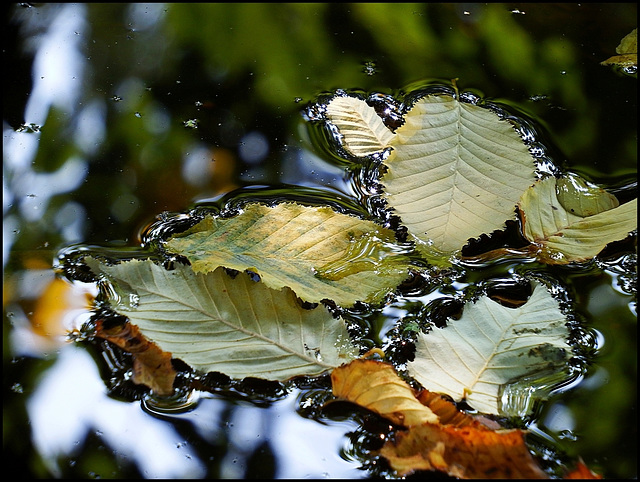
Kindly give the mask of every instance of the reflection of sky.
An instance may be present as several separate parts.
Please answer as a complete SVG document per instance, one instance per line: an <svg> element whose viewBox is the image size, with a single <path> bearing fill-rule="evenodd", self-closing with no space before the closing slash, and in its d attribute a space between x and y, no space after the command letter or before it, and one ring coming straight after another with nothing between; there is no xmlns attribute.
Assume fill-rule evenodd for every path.
<svg viewBox="0 0 640 482"><path fill-rule="evenodd" d="M35 445L54 475L61 475L56 460L61 457L73 460L88 433L92 431L117 455L135 462L143 475L148 478L189 478L202 477L206 469L196 453L170 423L157 419L142 410L139 402L126 403L109 398L94 362L85 350L66 345L27 403ZM247 459L262 441L268 440L276 456L277 478L360 478L367 474L357 469L358 465L339 458L339 452L345 441L345 433L355 428L354 422L326 425L300 417L296 412L296 392L264 409L243 403L235 407L228 422L221 421L220 416L226 404L217 398L203 398L196 409L188 413L177 415L176 420L192 422L196 431L203 439L214 441L221 438L223 431L228 432L228 450L220 464L222 478L243 478ZM96 474L106 478L111 474Z"/></svg>
<svg viewBox="0 0 640 482"><path fill-rule="evenodd" d="M202 464L189 448L179 445L184 440L172 427L145 414L138 403L127 403L111 399L106 396L106 390L93 360L84 350L68 346L62 350L55 364L46 374L27 404L33 434L34 444L54 475L61 475L55 461L58 456L73 457L74 451L80 447L89 430L95 431L113 452L136 462L142 474L149 478L196 477L202 476L204 472ZM110 474L97 474L104 478Z"/></svg>
<svg viewBox="0 0 640 482"><path fill-rule="evenodd" d="M31 166L36 156L42 129L46 129L46 121L51 109L55 107L63 115L70 115L79 103L84 71L84 61L80 47L80 42L86 29L85 14L86 7L80 4L63 4L51 18L45 32L39 39L33 62L33 87L29 95L24 114L25 125L34 127L16 132L4 124L3 129L3 215L4 219L3 240L3 267L6 263L9 250L21 228L21 223L39 221L45 216L50 201L53 196L75 190L86 176L87 161L79 157L69 158L57 171L44 173L34 171ZM98 125L100 118L85 116L87 126ZM63 231L63 235L78 236L77 225L76 229ZM17 215L7 213L12 205L17 207Z"/></svg>

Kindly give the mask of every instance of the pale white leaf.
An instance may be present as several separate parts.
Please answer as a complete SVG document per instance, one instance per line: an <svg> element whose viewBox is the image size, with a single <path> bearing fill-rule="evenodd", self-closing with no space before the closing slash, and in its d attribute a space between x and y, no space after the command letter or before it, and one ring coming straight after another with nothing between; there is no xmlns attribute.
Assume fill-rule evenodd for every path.
<svg viewBox="0 0 640 482"><path fill-rule="evenodd" d="M484 296L474 303L467 303L460 320L449 320L445 328L435 328L427 334L420 334L416 346L415 360L408 363L409 373L428 390L447 394L457 401L464 399L472 407L483 413L501 414L500 389L506 384L526 375L548 370L564 368L571 355L571 349L567 342L569 334L565 317L559 307L558 303L542 285L536 283L532 295L525 304L517 308L507 308Z"/></svg>
<svg viewBox="0 0 640 482"><path fill-rule="evenodd" d="M174 270L167 270L149 261L132 260L109 267L89 258L86 262L95 272L105 274L119 296L112 300L115 309L140 328L142 334L161 348L201 372L219 371L235 378L254 377L276 380L285 380L297 375L315 375L350 361L357 353L351 342L343 320L332 316L324 306L320 305L313 309L303 309L291 289L273 290L242 272L232 279L221 267L208 274L196 274L187 266L177 264Z"/></svg>
<svg viewBox="0 0 640 482"><path fill-rule="evenodd" d="M552 264L563 264L588 260L597 255L608 243L623 239L632 231L637 229L637 198L620 206L609 193L577 188L569 195L567 191L567 180L550 177L536 183L523 194L519 207L522 213L524 235L535 246L537 259ZM596 214L583 216L592 213Z"/></svg>
<svg viewBox="0 0 640 482"><path fill-rule="evenodd" d="M355 156L364 157L383 150L388 147L394 135L384 124L382 120L373 107L369 106L364 100L346 96L335 96L328 104L326 110L327 117L338 129L343 138L344 147Z"/></svg>
<svg viewBox="0 0 640 482"><path fill-rule="evenodd" d="M395 210L408 230L416 239L440 252L452 253L462 248L468 240L504 227L506 220L515 218L515 207L522 194L535 180L535 162L528 148L512 124L499 118L497 114L488 109L460 101L449 95L429 95L419 100L405 116L405 123L398 129L391 143L393 150L385 163L389 169L382 179L388 204Z"/></svg>

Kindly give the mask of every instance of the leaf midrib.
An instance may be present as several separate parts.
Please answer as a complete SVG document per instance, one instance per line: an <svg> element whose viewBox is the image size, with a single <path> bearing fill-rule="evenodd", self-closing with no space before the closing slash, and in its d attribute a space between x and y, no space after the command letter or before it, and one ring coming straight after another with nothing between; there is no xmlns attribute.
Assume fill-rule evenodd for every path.
<svg viewBox="0 0 640 482"><path fill-rule="evenodd" d="M222 318L213 316L210 312L191 305L185 302L169 297L164 294L157 292L146 287L138 289L141 291L146 291L146 292L171 301L192 310L202 314L214 321L217 321L235 330L254 338L256 338L276 346L284 351L307 361L312 364L318 365L327 368L333 368L333 365L322 362L315 358L296 351L272 339L246 329L238 325L235 325ZM209 291L209 287L204 276L193 273L194 275L201 278L209 297L208 301L213 304L213 299ZM187 281L181 272L181 278L191 290L191 286ZM237 309L235 303L230 300L232 306Z"/></svg>

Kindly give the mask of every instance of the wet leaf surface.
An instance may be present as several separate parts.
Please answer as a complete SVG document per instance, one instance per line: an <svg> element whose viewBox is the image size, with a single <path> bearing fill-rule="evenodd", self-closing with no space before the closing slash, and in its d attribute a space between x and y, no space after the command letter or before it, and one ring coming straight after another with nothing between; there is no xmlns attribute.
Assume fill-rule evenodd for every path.
<svg viewBox="0 0 640 482"><path fill-rule="evenodd" d="M608 243L623 239L632 231L637 229L637 198L620 206L611 195L601 190L575 189L575 185L565 179L559 181L551 177L539 181L525 192L519 204L522 214L524 235L533 245L528 249L541 261L551 264L562 264L585 261L592 258L602 251Z"/></svg>
<svg viewBox="0 0 640 482"><path fill-rule="evenodd" d="M264 283L273 289L290 288L305 301L316 302L329 299L343 306L352 306L356 301L379 302L408 276L408 260L401 254L402 248L395 244L395 237L392 231L372 222L336 212L327 207L310 207L292 203L283 203L273 207L251 203L238 215L229 219L208 217L184 233L175 236L166 243L169 250L188 258L195 273L208 273L221 266L242 271L248 269L258 274Z"/></svg>
<svg viewBox="0 0 640 482"><path fill-rule="evenodd" d="M137 326L146 338L200 372L218 371L235 378L256 377L274 380L285 380L294 376L319 374L352 358L355 349L351 342L343 320L336 318L321 305L309 310L302 307L290 289L276 291L240 272L234 279L221 268L206 274L193 273L190 267L179 265L171 272L149 261L129 261L110 267L91 260L87 263L97 272L106 275L126 301L135 298L135 304L114 306L115 310L128 317L130 323Z"/></svg>

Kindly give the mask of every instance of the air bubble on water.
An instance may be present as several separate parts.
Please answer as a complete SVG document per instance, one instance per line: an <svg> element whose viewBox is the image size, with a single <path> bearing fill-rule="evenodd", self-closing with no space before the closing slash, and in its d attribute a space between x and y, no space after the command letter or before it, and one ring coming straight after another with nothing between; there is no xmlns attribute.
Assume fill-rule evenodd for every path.
<svg viewBox="0 0 640 482"><path fill-rule="evenodd" d="M199 392L192 390L187 391L181 390L176 390L175 393L169 396L161 396L151 393L147 394L141 401L142 409L146 412L156 416L175 415L191 411L197 407L199 400Z"/></svg>

